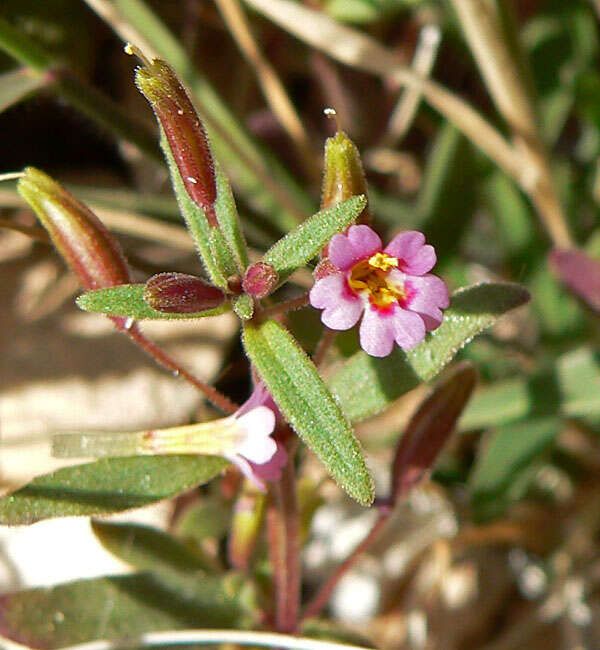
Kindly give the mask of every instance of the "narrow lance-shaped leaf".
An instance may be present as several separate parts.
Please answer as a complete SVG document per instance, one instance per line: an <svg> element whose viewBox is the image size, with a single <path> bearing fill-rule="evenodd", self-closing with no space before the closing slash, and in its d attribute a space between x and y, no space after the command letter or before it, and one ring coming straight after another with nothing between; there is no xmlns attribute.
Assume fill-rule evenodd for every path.
<svg viewBox="0 0 600 650"><path fill-rule="evenodd" d="M249 324L244 327L243 341L248 355L284 416L298 434L325 465L332 476L347 493L363 505L369 505L373 499L373 484L360 447L349 424L332 395L328 390L314 365L290 334L279 324L271 319L259 325Z"/></svg>
<svg viewBox="0 0 600 650"><path fill-rule="evenodd" d="M159 311L151 307L145 299L147 289L145 284L125 284L120 286L88 292L80 296L76 301L78 306L85 311L140 320L171 319L184 319L214 316L223 313L231 307L227 301L217 307L200 312L173 313L166 311Z"/></svg>
<svg viewBox="0 0 600 650"><path fill-rule="evenodd" d="M176 495L209 480L221 472L228 463L224 459L213 457L180 456L137 457L110 458L58 470L50 474L37 477L24 487L0 499L0 524L7 525L30 524L45 519L57 517L107 514L144 506Z"/></svg>
<svg viewBox="0 0 600 650"><path fill-rule="evenodd" d="M345 413L353 421L363 419L381 411L393 401L422 382L430 380L438 374L448 362L452 360L458 351L484 330L494 324L504 313L527 302L530 297L526 289L514 284L487 283L458 290L452 297L450 307L445 311L442 325L430 334L423 342L407 353L396 348L389 357L378 359L359 352L349 359L330 379L329 385Z"/></svg>
<svg viewBox="0 0 600 650"><path fill-rule="evenodd" d="M239 617L244 613L241 603L241 583L231 578L221 579L205 576L200 581L195 577L176 576L169 580L149 572L130 575L79 580L50 588L44 587L6 594L0 597L0 635L34 649L51 650L99 639L134 639L145 633L155 631L196 628L231 627L237 624Z"/></svg>
<svg viewBox="0 0 600 650"><path fill-rule="evenodd" d="M467 402L476 384L476 372L469 363L464 363L456 368L450 377L441 382L420 407L409 423L397 446L392 467L391 499L393 503L420 482L431 470L455 426L456 422Z"/></svg>
<svg viewBox="0 0 600 650"><path fill-rule="evenodd" d="M271 247L264 256L262 261L272 266L278 274L280 282L288 277L294 270L304 265L314 258L333 236L349 227L358 217L366 206L366 199L365 195L355 196L321 211L311 217Z"/></svg>
<svg viewBox="0 0 600 650"><path fill-rule="evenodd" d="M92 520L91 525L94 533L104 547L116 557L140 571L151 571L174 572L182 574L210 570L211 566L207 559L190 547L184 544L173 536L153 527L138 524Z"/></svg>

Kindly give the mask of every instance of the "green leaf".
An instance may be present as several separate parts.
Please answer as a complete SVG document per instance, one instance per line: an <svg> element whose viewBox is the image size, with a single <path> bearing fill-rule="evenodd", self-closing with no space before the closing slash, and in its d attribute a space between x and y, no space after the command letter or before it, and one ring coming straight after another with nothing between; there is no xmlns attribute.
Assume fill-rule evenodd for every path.
<svg viewBox="0 0 600 650"><path fill-rule="evenodd" d="M243 272L249 264L247 245L243 233L241 229L239 217L234 198L229 182L226 176L222 171L217 163L215 162L217 197L215 204L215 210L218 221L223 234L236 259L240 272Z"/></svg>
<svg viewBox="0 0 600 650"><path fill-rule="evenodd" d="M324 383L314 365L291 335L278 323L271 319L259 325L250 324L245 326L243 338L247 353L280 409L293 428L325 465L337 483L362 505L369 505L374 499L373 484L360 447L348 422Z"/></svg>
<svg viewBox="0 0 600 650"><path fill-rule="evenodd" d="M77 298L76 303L82 309L89 312L102 313L107 315L131 318L137 320L170 319L181 319L200 318L218 315L228 310L230 306L228 301L216 308L197 313L184 314L160 312L151 308L143 299L145 284L126 284L87 292Z"/></svg>
<svg viewBox="0 0 600 650"><path fill-rule="evenodd" d="M459 429L468 430L500 425L523 418L532 409L532 397L526 380L521 378L514 378L495 383L476 392L464 412L459 422Z"/></svg>
<svg viewBox="0 0 600 650"><path fill-rule="evenodd" d="M61 469L49 474L37 477L21 489L0 499L0 524L10 525L29 524L45 519L56 517L90 515L111 513L144 506L173 496L208 481L220 473L227 464L225 460L216 457L174 456L141 456L121 458L108 458L89 463Z"/></svg>
<svg viewBox="0 0 600 650"><path fill-rule="evenodd" d="M296 269L303 266L316 256L333 235L348 228L363 210L366 204L366 198L363 194L353 197L319 212L307 220L271 247L264 256L263 261L273 266L282 281Z"/></svg>
<svg viewBox="0 0 600 650"><path fill-rule="evenodd" d="M0 596L0 635L32 648L51 650L98 639L133 639L147 632L176 629L196 628L235 627L242 612L239 597L240 588L232 579L224 580L204 576L168 580L148 572L124 576L115 576L76 581L51 588L36 588Z"/></svg>
<svg viewBox="0 0 600 650"><path fill-rule="evenodd" d="M499 493L509 485L513 476L522 469L535 457L552 442L558 431L559 420L551 417L534 420L529 420L516 424L510 424L496 429L485 443L484 449L478 456L469 480L469 485L472 493L478 498Z"/></svg>
<svg viewBox="0 0 600 650"><path fill-rule="evenodd" d="M242 294L233 300L233 309L236 314L240 319L244 320L248 320L253 317L254 309L254 300L250 295L246 294Z"/></svg>
<svg viewBox="0 0 600 650"><path fill-rule="evenodd" d="M440 327L428 335L424 341L406 354L397 347L391 355L383 359L371 357L362 351L354 355L330 378L329 385L350 421L360 420L380 412L393 401L422 382L432 380L472 338L496 322L499 317L509 310L524 304L529 300L529 293L517 284L487 283L458 290L453 296Z"/></svg>
<svg viewBox="0 0 600 650"><path fill-rule="evenodd" d="M558 380L563 399L562 411L566 416L573 417L592 418L596 423L600 415L600 356L597 351L586 348L579 348L560 357L557 362L557 372Z"/></svg>
<svg viewBox="0 0 600 650"><path fill-rule="evenodd" d="M143 525L127 523L114 523L95 520L91 522L93 532L105 548L118 558L140 571L152 570L157 571L184 573L210 570L211 566L207 559L184 544L171 535L158 529Z"/></svg>
<svg viewBox="0 0 600 650"><path fill-rule="evenodd" d="M46 86L48 82L42 76L36 75L26 68L20 68L1 74L0 75L0 114L4 111L27 98L28 96Z"/></svg>
<svg viewBox="0 0 600 650"><path fill-rule="evenodd" d="M234 256L222 232L216 227L210 227L209 242L213 260L218 270L220 277L227 278L238 275L239 270ZM227 284L225 282L225 288Z"/></svg>
<svg viewBox="0 0 600 650"><path fill-rule="evenodd" d="M171 152L166 136L161 128L160 144L168 164L172 186L176 197L179 208L195 244L197 251L209 277L214 285L223 289L227 289L227 277L222 273L214 259L210 243L210 234L211 228L201 207L194 202L189 196L174 158Z"/></svg>

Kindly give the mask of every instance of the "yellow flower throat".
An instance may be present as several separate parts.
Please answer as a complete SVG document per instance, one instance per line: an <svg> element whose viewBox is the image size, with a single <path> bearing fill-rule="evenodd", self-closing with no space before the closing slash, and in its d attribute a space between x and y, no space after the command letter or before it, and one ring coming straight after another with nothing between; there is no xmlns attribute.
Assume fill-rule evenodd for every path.
<svg viewBox="0 0 600 650"><path fill-rule="evenodd" d="M389 270L397 268L399 263L397 258L378 252L369 258L358 262L351 270L348 282L351 289L357 293L368 292L370 302L378 308L387 308L398 301L406 298L405 292L400 288L388 282Z"/></svg>

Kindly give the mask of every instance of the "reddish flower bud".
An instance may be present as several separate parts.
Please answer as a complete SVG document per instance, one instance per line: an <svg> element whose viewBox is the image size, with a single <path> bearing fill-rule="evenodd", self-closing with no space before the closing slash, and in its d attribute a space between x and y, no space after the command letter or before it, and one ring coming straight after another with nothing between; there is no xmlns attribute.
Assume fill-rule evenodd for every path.
<svg viewBox="0 0 600 650"><path fill-rule="evenodd" d="M60 185L43 172L32 167L24 169L24 175L19 181L17 187L19 193L32 208L40 221L48 232L53 243L70 268L76 273L82 286L87 290L100 289L131 282L130 272L125 258L119 245L98 218L85 206Z"/></svg>
<svg viewBox="0 0 600 650"><path fill-rule="evenodd" d="M324 257L323 259L319 261L313 272L313 276L316 282L317 281L333 273L338 273L339 269L335 267L328 257Z"/></svg>
<svg viewBox="0 0 600 650"><path fill-rule="evenodd" d="M575 249L555 249L550 254L550 262L561 281L590 306L593 310L600 311L600 261L590 257L583 251Z"/></svg>
<svg viewBox="0 0 600 650"><path fill-rule="evenodd" d="M245 292L256 298L263 298L270 294L278 284L278 275L275 269L270 264L263 262L257 262L248 267L242 285Z"/></svg>
<svg viewBox="0 0 600 650"><path fill-rule="evenodd" d="M433 392L420 407L409 423L397 447L392 467L391 506L428 475L449 438L459 417L475 387L477 379L476 372L470 363L466 362L459 365L451 375L437 385Z"/></svg>
<svg viewBox="0 0 600 650"><path fill-rule="evenodd" d="M217 193L214 163L206 133L191 101L182 85L168 65L163 61L156 59L144 67L138 68L135 77L137 87L150 103L161 125L166 137L172 154L188 194L193 201L202 208L210 225L218 226L214 205Z"/></svg>
<svg viewBox="0 0 600 650"><path fill-rule="evenodd" d="M172 272L167 272L155 275L149 279L145 286L144 293L144 299L149 306L158 311L169 313L197 313L219 307L225 300L225 295L220 289L208 284L203 280L195 276Z"/></svg>

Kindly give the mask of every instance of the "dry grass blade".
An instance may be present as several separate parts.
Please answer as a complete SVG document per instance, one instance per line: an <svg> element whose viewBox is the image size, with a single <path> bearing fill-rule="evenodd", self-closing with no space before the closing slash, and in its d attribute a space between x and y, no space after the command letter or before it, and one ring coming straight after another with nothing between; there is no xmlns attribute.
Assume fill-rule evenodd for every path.
<svg viewBox="0 0 600 650"><path fill-rule="evenodd" d="M420 89L416 87L404 89L390 118L384 143L390 145L397 143L408 131L417 112L422 95ZM421 31L412 64L412 68L415 74L425 78L431 74L437 55L441 38L439 26L431 24L424 27Z"/></svg>
<svg viewBox="0 0 600 650"><path fill-rule="evenodd" d="M499 17L494 4L480 0L451 0L459 18L467 41L472 51L487 88L497 107L511 128L516 148L533 172L531 178L523 180L524 188L536 206L542 222L556 246L567 247L572 244L563 211L553 181L548 156L538 130L534 108L523 83L517 66L503 36Z"/></svg>
<svg viewBox="0 0 600 650"><path fill-rule="evenodd" d="M293 141L300 155L307 172L310 176L314 176L316 171L313 153L308 135L299 116L274 68L264 56L253 36L242 8L237 0L215 0L224 19L240 49L255 72L266 100L277 119Z"/></svg>
<svg viewBox="0 0 600 650"><path fill-rule="evenodd" d="M520 184L532 176L519 153L507 142L503 136L466 102L435 82L422 78L406 67L398 64L395 55L368 36L348 27L339 24L324 14L288 0L245 0L245 2L293 35L344 64L378 75L405 86L418 90L433 108L454 124L493 161Z"/></svg>

